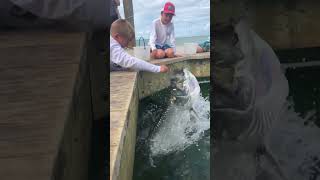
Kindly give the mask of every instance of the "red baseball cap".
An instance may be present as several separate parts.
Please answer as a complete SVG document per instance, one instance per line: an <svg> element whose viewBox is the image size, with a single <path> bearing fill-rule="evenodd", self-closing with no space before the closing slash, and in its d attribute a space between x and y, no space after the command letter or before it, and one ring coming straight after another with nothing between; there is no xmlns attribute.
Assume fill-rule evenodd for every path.
<svg viewBox="0 0 320 180"><path fill-rule="evenodd" d="M175 8L174 4L170 2L166 2L164 6L163 11L164 13L171 14L175 15Z"/></svg>

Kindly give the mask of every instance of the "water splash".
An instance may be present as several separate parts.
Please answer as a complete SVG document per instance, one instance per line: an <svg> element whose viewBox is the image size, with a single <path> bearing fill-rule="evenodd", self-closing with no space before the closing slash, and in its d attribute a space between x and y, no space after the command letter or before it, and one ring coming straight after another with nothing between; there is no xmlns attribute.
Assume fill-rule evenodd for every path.
<svg viewBox="0 0 320 180"><path fill-rule="evenodd" d="M196 142L203 136L204 132L210 128L210 104L209 100L201 96L199 84L194 75L187 70L184 70L184 77L183 88L186 93L185 97L189 100L182 105L174 103L169 106L166 112L161 119L157 125L156 130L153 134L149 144L150 150L152 156L163 155L171 152L180 151L184 150L187 147Z"/></svg>
<svg viewBox="0 0 320 180"><path fill-rule="evenodd" d="M284 112L282 117L280 123L275 126L267 139L267 143L274 154L281 164L282 167L286 172L291 180L308 180L312 179L315 180L320 179L320 143L319 145L320 129L312 122L307 123L311 117L315 115L313 109L308 113L306 117L303 118L291 108L288 108L286 112ZM288 107L293 107L293 102L289 100Z"/></svg>

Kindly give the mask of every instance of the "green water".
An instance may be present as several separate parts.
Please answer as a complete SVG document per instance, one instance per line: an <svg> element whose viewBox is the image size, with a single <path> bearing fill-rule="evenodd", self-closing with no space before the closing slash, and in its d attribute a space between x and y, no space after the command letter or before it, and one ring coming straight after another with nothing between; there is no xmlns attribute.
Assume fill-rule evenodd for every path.
<svg viewBox="0 0 320 180"><path fill-rule="evenodd" d="M320 127L320 84L318 80L320 76L320 67L309 67L307 68L287 69L286 74L289 84L289 90L290 88L289 97L294 103L294 111L300 113L301 117L305 117L307 113L312 110L316 112L314 116L308 120L313 121ZM309 122L304 122L307 123Z"/></svg>
<svg viewBox="0 0 320 180"><path fill-rule="evenodd" d="M140 101L139 108L139 113L137 133L137 138L134 169L133 180L200 180L210 180L210 134L209 130L205 132L204 136L197 142L191 145L182 151L170 153L165 155L157 156L150 158L150 151L148 147L148 141L153 129L164 113L169 104L170 92L168 88ZM201 90L204 97L208 97L209 95L210 84L208 83L209 79L198 79L199 82L207 82L205 83L200 83Z"/></svg>

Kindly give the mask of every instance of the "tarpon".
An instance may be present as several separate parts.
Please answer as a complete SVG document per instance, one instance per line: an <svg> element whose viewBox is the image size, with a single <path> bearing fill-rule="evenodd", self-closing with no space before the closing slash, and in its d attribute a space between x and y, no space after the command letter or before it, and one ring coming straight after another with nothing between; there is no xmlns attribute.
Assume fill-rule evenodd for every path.
<svg viewBox="0 0 320 180"><path fill-rule="evenodd" d="M181 70L176 70L172 76L171 79L171 85L170 87L172 91L171 96L171 104L184 107L184 108L189 109L190 114L192 114L196 119L200 119L197 113L193 108L194 98L199 96L200 94L200 87L197 80L192 73L185 69Z"/></svg>
<svg viewBox="0 0 320 180"><path fill-rule="evenodd" d="M182 150L197 141L203 134L203 132L209 128L209 102L201 96L200 87L198 82L194 75L186 69L174 71L171 77L171 84L169 88L171 90L170 103L166 111L162 116L161 119L153 131L150 141L150 148L153 155L164 154Z"/></svg>
<svg viewBox="0 0 320 180"><path fill-rule="evenodd" d="M226 69L231 69L232 74L228 74L229 78L220 77L219 72L216 75L213 70L213 88L214 97L212 110L213 114L214 129L216 140L215 147L220 148L229 147L224 151L230 151L230 148L238 149L238 156L234 156L235 159L245 154L253 154L256 158L255 166L251 172L258 176L258 170L261 165L259 159L264 157L275 170L281 179L288 179L272 152L266 143L265 139L273 126L278 122L279 116L284 105L288 94L288 85L286 79L281 71L279 61L270 46L253 31L249 27L243 19L237 23L228 25L231 27L223 29L224 33L220 36L216 34L216 42L215 53L217 56L213 69L217 69L221 72ZM214 159L214 172L219 175L218 169L219 165ZM219 159L219 155L215 156ZM242 168L240 164L238 168ZM242 169L243 172L247 170Z"/></svg>

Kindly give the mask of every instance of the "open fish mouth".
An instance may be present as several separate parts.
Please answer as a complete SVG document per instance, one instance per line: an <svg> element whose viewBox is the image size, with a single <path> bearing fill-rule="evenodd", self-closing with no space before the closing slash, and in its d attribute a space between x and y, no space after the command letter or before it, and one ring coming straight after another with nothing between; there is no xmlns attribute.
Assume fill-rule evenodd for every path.
<svg viewBox="0 0 320 180"><path fill-rule="evenodd" d="M198 82L194 75L186 69L182 69L180 70L175 70L171 78L171 82L170 87L171 85L171 96L172 96L171 100L171 104L174 104L179 106L183 106L187 107L192 105L194 100L200 95L200 87Z"/></svg>
<svg viewBox="0 0 320 180"><path fill-rule="evenodd" d="M181 106L182 105L186 104L189 100L190 97L189 96L185 88L184 83L186 79L185 79L183 70L176 70L173 75L171 79L172 99L172 101L173 103Z"/></svg>
<svg viewBox="0 0 320 180"><path fill-rule="evenodd" d="M177 104L175 105L183 106L187 104L190 100L190 97L185 90L177 89L173 89L171 101L172 104Z"/></svg>
<svg viewBox="0 0 320 180"><path fill-rule="evenodd" d="M180 106L184 106L188 104L190 101L190 97L188 96L175 96L175 104Z"/></svg>

